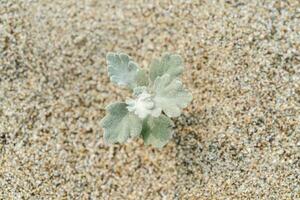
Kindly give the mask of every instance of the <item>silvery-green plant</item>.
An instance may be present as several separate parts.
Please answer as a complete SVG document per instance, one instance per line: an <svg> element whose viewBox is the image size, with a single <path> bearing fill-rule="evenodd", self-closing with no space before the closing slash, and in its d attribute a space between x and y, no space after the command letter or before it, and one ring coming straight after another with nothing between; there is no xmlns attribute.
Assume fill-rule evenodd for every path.
<svg viewBox="0 0 300 200"><path fill-rule="evenodd" d="M186 107L192 101L192 95L184 88L182 82L178 79L184 70L182 58L178 55L174 54L164 54L161 59L154 59L151 63L149 73L138 66L128 55L121 53L108 53L107 56L108 73L111 81L120 86L130 89L133 93L133 99L127 99L126 102L119 102L110 104L106 109L107 115L101 120L101 124L104 129L104 139L106 143L125 142L128 138L142 137L146 144L150 144L156 147L163 147L172 136L172 131L173 123L170 117L177 117L181 114L181 110Z"/></svg>

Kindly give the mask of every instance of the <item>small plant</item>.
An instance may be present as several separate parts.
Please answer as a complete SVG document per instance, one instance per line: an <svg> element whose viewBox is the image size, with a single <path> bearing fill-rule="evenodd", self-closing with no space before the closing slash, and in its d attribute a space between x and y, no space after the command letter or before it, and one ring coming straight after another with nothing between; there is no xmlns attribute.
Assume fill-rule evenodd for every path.
<svg viewBox="0 0 300 200"><path fill-rule="evenodd" d="M133 93L134 99L127 99L126 102L119 102L110 104L106 109L107 115L101 120L101 124L104 129L104 139L106 143L125 142L127 139L141 136L146 144L150 144L160 148L164 146L172 136L172 131L173 123L170 117L178 117L181 113L181 109L185 108L192 101L192 96L183 86L182 82L178 79L184 70L182 58L178 55L172 54L164 54L161 59L155 59L151 62L149 74L138 66L128 55L121 53L108 53L107 57L108 73L111 81L123 87L129 88Z"/></svg>

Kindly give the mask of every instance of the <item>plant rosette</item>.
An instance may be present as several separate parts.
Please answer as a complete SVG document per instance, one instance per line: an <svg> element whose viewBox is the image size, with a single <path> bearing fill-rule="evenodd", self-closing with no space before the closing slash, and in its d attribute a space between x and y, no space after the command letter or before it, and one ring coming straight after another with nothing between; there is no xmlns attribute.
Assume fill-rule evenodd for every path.
<svg viewBox="0 0 300 200"><path fill-rule="evenodd" d="M172 131L173 123L170 117L176 117L180 116L182 109L188 106L192 99L191 93L185 89L179 78L184 69L182 59L179 55L167 53L163 55L161 59L155 59L151 62L149 72L139 67L128 55L121 53L107 53L108 74L112 82L122 87L130 89L133 93L133 98L129 99L123 102L112 103L106 107L107 115L101 120L101 124L104 129L104 141L109 144L116 143L122 143L131 138L142 137L145 143L160 148L164 146L172 137L173 129Z"/></svg>

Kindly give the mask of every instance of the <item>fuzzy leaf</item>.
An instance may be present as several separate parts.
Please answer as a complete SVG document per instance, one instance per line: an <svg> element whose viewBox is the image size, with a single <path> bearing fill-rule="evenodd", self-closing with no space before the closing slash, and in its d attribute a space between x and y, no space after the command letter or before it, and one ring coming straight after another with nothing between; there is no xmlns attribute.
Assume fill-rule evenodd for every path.
<svg viewBox="0 0 300 200"><path fill-rule="evenodd" d="M148 93L147 88L144 86L140 86L142 87L136 87L134 90L134 96L136 96L136 98L134 99L128 99L126 100L127 108L130 112L134 112L139 118L144 119L149 115L151 115L155 117L157 117L160 115L161 111L162 110L156 109L152 97L152 95Z"/></svg>
<svg viewBox="0 0 300 200"><path fill-rule="evenodd" d="M141 69L139 69L136 76L136 82L137 86L147 86L149 83L148 76L145 70Z"/></svg>
<svg viewBox="0 0 300 200"><path fill-rule="evenodd" d="M147 87L143 86L139 86L133 89L133 95L137 97L138 96L144 92L147 91Z"/></svg>
<svg viewBox="0 0 300 200"><path fill-rule="evenodd" d="M132 89L137 86L140 85L146 85L147 78L147 74L141 69L139 67L137 63L133 62L131 58L127 55L122 53L108 53L107 56L108 73L111 81L121 86L124 86Z"/></svg>
<svg viewBox="0 0 300 200"><path fill-rule="evenodd" d="M164 54L161 60L157 59L155 59L151 62L150 67L150 78L153 82L157 77L163 76L165 74L169 74L172 79L177 77L182 74L182 73L184 69L183 65L183 61L181 57L179 55L175 54Z"/></svg>
<svg viewBox="0 0 300 200"><path fill-rule="evenodd" d="M167 117L163 115L160 116L156 118L154 117L149 117L145 120L144 120L142 132L142 136L145 143L145 144L150 145L150 144L154 146L155 147L161 148L171 139L172 135L172 130L173 122Z"/></svg>
<svg viewBox="0 0 300 200"><path fill-rule="evenodd" d="M126 107L127 105L124 103L113 103L106 108L108 114L102 119L101 124L104 129L104 138L105 142L109 143L124 142L130 137L135 137L140 135L142 128L142 121L137 116L132 113L129 112Z"/></svg>
<svg viewBox="0 0 300 200"><path fill-rule="evenodd" d="M192 95L185 89L184 89L181 81L177 79L172 79L170 75L166 74L161 77L157 78L154 83L153 88L155 94L154 99L155 105L165 112L167 116L172 117L177 117L181 114L181 109L186 107L190 103L192 99Z"/></svg>

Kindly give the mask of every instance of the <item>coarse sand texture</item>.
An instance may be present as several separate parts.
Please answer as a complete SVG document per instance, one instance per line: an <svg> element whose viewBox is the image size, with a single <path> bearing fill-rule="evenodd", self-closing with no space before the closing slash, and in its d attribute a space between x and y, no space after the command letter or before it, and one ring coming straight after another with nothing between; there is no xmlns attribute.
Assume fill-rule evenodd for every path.
<svg viewBox="0 0 300 200"><path fill-rule="evenodd" d="M264 199L269 200L300 199L300 1L242 0L186 0L152 1L136 0L0 0L0 199L147 199ZM106 145L103 140L103 130L99 124L105 113L105 106L112 102L123 101L131 95L128 90L118 87L109 81L105 57L108 52L123 52L131 56L143 68L147 70L152 59L160 56L165 52L177 53L183 57L185 69L181 79L193 96L193 100L180 117L172 119L175 125L173 139L162 149L144 145L142 139L132 139L124 144Z"/></svg>

